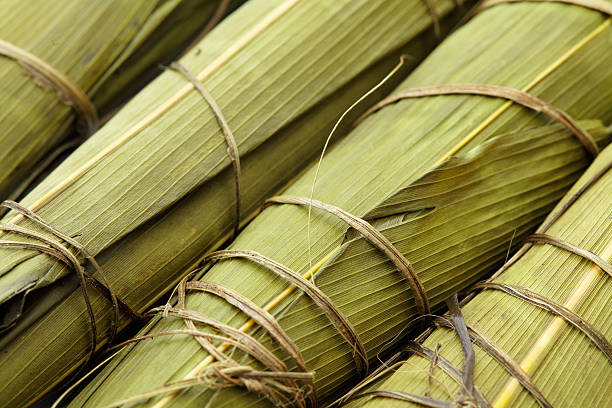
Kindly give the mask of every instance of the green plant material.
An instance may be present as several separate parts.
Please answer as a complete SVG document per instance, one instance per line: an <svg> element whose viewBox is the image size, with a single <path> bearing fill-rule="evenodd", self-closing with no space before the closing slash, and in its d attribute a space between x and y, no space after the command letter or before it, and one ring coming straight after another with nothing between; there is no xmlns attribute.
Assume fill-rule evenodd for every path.
<svg viewBox="0 0 612 408"><path fill-rule="evenodd" d="M88 95L101 115L106 114L160 72L159 64L169 63L193 39L198 35L219 5L221 0L196 0L188 2L173 0L145 0L127 1L115 0L100 2L82 0L56 1L37 0L31 1L7 0L0 3L0 39L29 52L62 73ZM0 90L3 107L0 117L0 197L7 198L17 194L21 183L38 166L38 162L46 157L73 133L73 125L78 116L74 109L61 99L51 87L32 77L18 61L0 54L0 75L3 84ZM234 0L232 8L239 3Z"/></svg>
<svg viewBox="0 0 612 408"><path fill-rule="evenodd" d="M408 187L407 197L416 203L402 208L408 212L392 218L390 226L381 230L415 267L435 311L448 296L472 284L503 261L511 245L519 243L547 214L589 163L588 154L567 131L534 130L515 134L516 151L505 158L499 171L511 171L495 185L487 182L495 167L482 166L472 177L479 182L451 192L446 191L452 179L428 185L422 183L450 170L456 162L466 164L481 152L486 163L491 145L482 143L496 135L549 124L551 118L495 98L466 95L455 95L404 100L371 115L334 147L322 162L314 197L358 216L372 213L382 202ZM443 42L398 89L438 84L475 83L499 85L522 89L569 113L573 118L598 118L608 125L612 120L612 65L607 51L612 33L609 20L597 12L574 6L555 4L518 4L501 5L482 12ZM310 232L314 268L310 269L307 233L307 207L277 204L264 210L239 235L229 249L256 251L308 277L314 272L316 284L354 326L369 356L370 364L408 328L418 326L414 299L406 281L379 252L359 239L345 241L347 226L332 215L313 208ZM288 286L284 279L246 260L221 261L205 272L203 279L225 285L270 311L302 352L307 368L314 372L318 396L324 400L357 379L353 351L322 310L299 291L289 292L279 304L269 303ZM106 406L200 373L211 360L194 339L187 336L170 336L137 343L109 363L73 402L73 406ZM157 407L269 407L269 402L241 388L211 390L195 385L171 397L159 395L138 405ZM203 293L190 293L186 306L236 327L247 327L247 316L223 301ZM185 328L180 319L155 319L140 334L154 333ZM315 169L310 170L290 187L285 194L309 197ZM248 331L295 369L290 358L277 348L264 331L255 327ZM257 365L236 351L232 355L240 363ZM536 141L557 137L541 149ZM458 157L435 169L452 154Z"/></svg>
<svg viewBox="0 0 612 408"><path fill-rule="evenodd" d="M554 407L571 406L605 407L609 405L609 396L612 391L612 373L609 360L603 352L594 345L584 333L549 312L498 290L483 290L461 310L467 324L483 334L522 366L547 401ZM524 286L569 308L609 339L612 333L612 279L591 261L551 245L535 244L511 266L494 279L495 283ZM612 233L611 203L612 189L612 171L608 171L586 191L550 228L546 233L599 255L608 263L612 257L611 237ZM444 401L452 401L459 391L459 386L439 369L434 369L432 382L428 380L429 360L413 355L386 378L373 385L369 390L392 390L423 395L428 389L430 397ZM533 396L512 381L513 377L481 348L474 345L476 360L474 378L475 385L495 408L538 406ZM463 357L459 341L452 330L438 328L424 341L424 346L432 349L441 344L439 355L460 368ZM576 190L580 188L596 173L612 162L612 146L605 150L557 207L556 212ZM421 406L379 397L369 401L365 399L349 406L386 407Z"/></svg>
<svg viewBox="0 0 612 408"><path fill-rule="evenodd" d="M234 174L222 132L206 101L179 72L165 71L65 161L21 202L63 233L75 237L100 263L119 298L135 309L145 311L198 262L204 252L216 249L230 236L235 220ZM247 2L206 37L181 63L199 76L221 109L238 144L242 170L242 213L247 221L259 209L264 199L278 192L318 154L330 129L344 110L379 81L397 64L400 53L411 55L403 69L404 73L422 59L434 45L429 10L421 0L389 0L384 7L369 1L305 0L257 0ZM90 346L90 330L82 294L78 292L75 274L47 256L30 250L0 249L0 293L3 323L9 329L0 340L0 406L24 405L45 392L83 361ZM92 289L90 293L101 344L106 339L112 314L109 302ZM349 116L349 124L374 101L399 83L400 73ZM435 2L440 13L447 16L455 6L450 0ZM449 16L441 22L447 31L458 16ZM10 213L2 221L10 221L16 214ZM19 221L20 225L32 227L30 223Z"/></svg>
<svg viewBox="0 0 612 408"><path fill-rule="evenodd" d="M113 61L113 65L109 67L91 90L93 102L98 106L103 114L117 107L121 103L126 101L139 89L163 71L163 67L187 51L186 47L203 38L220 20L242 4L246 0L193 0L189 1L171 0L165 0L158 6L156 14L152 14L148 22L130 42L120 57ZM141 68L148 67L148 71Z"/></svg>

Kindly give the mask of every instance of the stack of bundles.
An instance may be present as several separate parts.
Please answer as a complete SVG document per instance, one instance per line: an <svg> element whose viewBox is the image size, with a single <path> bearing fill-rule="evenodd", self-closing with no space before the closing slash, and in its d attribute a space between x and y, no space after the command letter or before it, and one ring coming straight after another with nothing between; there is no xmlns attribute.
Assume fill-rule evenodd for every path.
<svg viewBox="0 0 612 408"><path fill-rule="evenodd" d="M609 407L612 390L612 347L609 342L612 332L612 267L609 263L612 256L612 206L612 147L608 147L595 162L539 229L554 240L547 242L541 239L526 251L522 250L505 265L496 277L475 286L482 290L461 311L469 336L465 342L475 355L472 377L459 374L464 359L461 342L447 320L439 320L442 327L434 330L422 345L414 343L410 348L418 353L402 363L393 364L390 377L373 385L367 392L354 394L365 398L348 406L382 407L441 406L455 407L461 393L477 406L512 407ZM437 349L436 364L430 362Z"/></svg>
<svg viewBox="0 0 612 408"><path fill-rule="evenodd" d="M190 2L163 0L112 1L96 2L84 0L55 1L39 0L29 1L8 0L0 2L0 75L1 80L0 97L4 104L0 116L0 198L17 198L38 172L62 150L58 145L71 134L73 122L78 119L80 133L90 134L98 126L98 114L103 114L158 73L158 65L172 60L205 26L205 22L218 20L214 13L228 7L224 0L198 0Z"/></svg>
<svg viewBox="0 0 612 408"><path fill-rule="evenodd" d="M465 84L451 88L453 92L484 92L512 98L521 103L511 103L499 97L471 95L429 96L398 101L383 107L366 118L323 159L314 193L311 224L307 223L315 167L289 187L284 198L275 198L236 238L228 250L215 253L208 260L217 262L194 279L179 285L177 303L151 310L158 315L131 344L85 387L72 406L117 406L136 401L143 407L264 407L276 404L303 406L326 399L364 374L380 352L396 342L403 330L426 320L417 316L438 309L450 295L472 284L504 261L511 243L517 243L533 231L593 159L578 139L576 129L583 128L602 146L610 141L610 134L596 121L570 125L572 132L549 117L520 104L538 107L565 121L569 117L545 104L542 99L576 118L595 118L607 124L612 121L612 66L608 52L612 30L604 14L582 7L558 4L518 3L495 6L482 12L442 43L399 88L402 95L428 95L446 88L407 88L437 84ZM492 84L499 87L469 86L464 83ZM589 152L597 149L584 139Z"/></svg>
<svg viewBox="0 0 612 408"><path fill-rule="evenodd" d="M220 111L233 135L241 161L240 215L247 221L265 200L291 181L319 152L335 121L353 102L384 78L397 64L402 53L411 54L403 69L421 59L435 45L430 10L421 0L388 0L383 7L372 1L340 1L253 0L232 14L182 60L182 66L197 74L220 109L214 112L188 77L189 73L167 71L140 93L21 202L66 237L43 229L12 211L2 220L37 232L56 242L77 239L102 267L118 300L138 311L145 311L199 261L203 252L214 250L230 236L236 222L235 172L216 113ZM112 304L96 290L90 288L91 313L85 306L75 271L40 251L13 247L0 249L0 296L3 326L7 331L0 340L0 406L22 405L44 392L82 362L91 350L109 337L114 314ZM456 6L449 0L437 2L436 11L449 17L439 22L448 30L456 17L449 14ZM25 241L41 244L14 233L4 233L2 241ZM399 82L398 74L385 84L387 92ZM88 272L104 284L103 279L88 262ZM95 320L97 337L93 339L90 320ZM72 255L65 254L58 258L64 262ZM364 112L366 106L356 108L355 113ZM128 321L122 313L120 326ZM3 224L4 230L16 227Z"/></svg>

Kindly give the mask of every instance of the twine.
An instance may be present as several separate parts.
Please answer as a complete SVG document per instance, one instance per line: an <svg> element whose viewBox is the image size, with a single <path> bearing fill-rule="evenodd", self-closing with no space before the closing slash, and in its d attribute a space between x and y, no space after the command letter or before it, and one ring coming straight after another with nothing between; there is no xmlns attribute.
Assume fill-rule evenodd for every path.
<svg viewBox="0 0 612 408"><path fill-rule="evenodd" d="M50 88L55 90L61 102L75 109L80 119L81 125L78 129L87 135L92 134L97 129L99 120L96 110L92 102L81 88L73 82L64 74L43 60L23 49L6 41L0 39L0 55L10 58L18 62L34 80L37 85L47 89Z"/></svg>

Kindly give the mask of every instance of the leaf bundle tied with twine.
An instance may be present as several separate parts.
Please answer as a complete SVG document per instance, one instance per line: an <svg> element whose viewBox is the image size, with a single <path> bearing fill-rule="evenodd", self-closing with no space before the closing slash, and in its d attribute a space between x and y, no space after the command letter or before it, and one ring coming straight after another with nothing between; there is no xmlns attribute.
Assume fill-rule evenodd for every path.
<svg viewBox="0 0 612 408"><path fill-rule="evenodd" d="M159 64L166 64L178 55L205 29L203 22L215 25L226 12L238 5L239 1L213 0L198 0L187 2L164 0L105 1L100 3L83 0L54 1L38 0L27 1L5 0L0 3L0 77L2 81L0 92L3 107L0 118L0 199L19 200L60 159L94 132L116 108L159 73Z"/></svg>
<svg viewBox="0 0 612 408"><path fill-rule="evenodd" d="M608 147L551 213L545 222L521 249L491 278L474 286L472 295L465 299L462 313L469 332L467 343L474 343L474 358L471 375L472 395L479 397L475 407L525 407L537 404L543 407L578 406L603 407L609 404L608 391L611 377L612 347L610 343L610 293L612 286L611 245L612 227L609 198L612 194L612 148ZM461 343L445 315L434 322L437 328L431 328L406 347L405 354L411 356L402 361L400 353L381 370L337 402L353 407L456 406L456 397L462 384L453 374L465 359Z"/></svg>
<svg viewBox="0 0 612 408"><path fill-rule="evenodd" d="M302 354L307 372L314 372L314 389L319 401L330 400L339 389L358 379L379 354L431 316L420 314L428 309L435 313L452 294L471 285L499 264L540 222L575 182L599 149L610 141L609 129L598 122L580 122L575 119L595 118L608 125L612 120L607 106L612 99L612 66L603 55L612 33L608 16L587 6L533 3L499 5L483 11L443 42L400 86L383 109L369 115L316 166L293 183L282 198L277 198L241 232L229 249L235 255L249 250L311 280L350 324L361 345L339 330L336 321L310 296L253 258L228 259L205 267L195 280L226 287L271 314ZM196 380L225 352L240 365L259 371L261 362L225 343L204 346L191 335L164 335L162 340L135 342L109 363L73 401L73 407L85 403L112 407L134 402L153 407L240 406L271 406L270 400L241 386L219 389L199 387ZM300 372L299 364L250 313L221 297L195 289L182 294L188 316L158 316L139 335L181 331L195 313L215 320L257 340L286 364L290 372ZM416 95L416 90L437 85L458 89L504 87L502 97L492 91L453 95ZM406 261L403 268L385 252L387 240ZM535 26L550 33L535 40L531 33ZM196 328L204 333L217 333L208 323ZM309 197L316 172L319 174L312 201ZM417 292L427 296L417 303ZM359 233L348 231L347 223Z"/></svg>
<svg viewBox="0 0 612 408"><path fill-rule="evenodd" d="M65 378L111 338L115 327L121 331L135 315L124 313L128 308L137 313L146 310L194 268L206 253L219 247L256 213L265 199L277 193L314 158L333 124L346 108L372 88L377 88L354 109L338 135L345 131L348 124L398 83L435 44L430 9L421 1L388 0L382 8L370 1L253 0L245 4L221 23L171 70L167 70L141 92L21 201L19 206L34 213L61 234L75 240L96 260L111 285L107 285L89 262L82 274L67 265L58 247L73 251L77 248L12 210L2 222L28 229L30 237L5 231L0 239L28 244L0 248L0 294L3 334L0 345L4 352L0 357L0 406L26 405ZM448 30L459 15L451 0L436 1L442 34ZM401 54L410 54L398 72L393 71ZM83 263L81 251L74 255ZM40 242L33 233L45 236Z"/></svg>

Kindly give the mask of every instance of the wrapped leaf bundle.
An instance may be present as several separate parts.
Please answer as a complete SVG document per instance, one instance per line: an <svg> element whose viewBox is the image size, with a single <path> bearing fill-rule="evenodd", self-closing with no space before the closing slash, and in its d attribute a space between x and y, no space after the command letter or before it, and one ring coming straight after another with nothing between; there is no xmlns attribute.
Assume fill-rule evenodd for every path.
<svg viewBox="0 0 612 408"><path fill-rule="evenodd" d="M169 70L158 77L37 187L21 202L60 232L79 241L99 262L118 298L133 309L142 312L177 283L186 271L198 262L204 252L215 249L231 235L236 219L235 174L216 115L184 75ZM238 146L242 166L240 211L246 222L266 199L288 183L318 154L335 121L351 104L388 74L403 52L411 55L403 69L415 65L435 44L430 11L421 0L388 0L383 7L371 1L335 1L258 0L248 2L225 20L181 61L204 83L226 119ZM0 250L0 297L5 334L0 339L0 406L24 405L56 383L85 359L92 344L88 315L75 273L56 259L34 250L4 248ZM90 287L89 296L97 328L97 345L105 341L110 331L113 309L106 298ZM447 16L440 24L448 30L456 18L449 15L456 6L449 0L436 1L437 12ZM2 220L39 231L57 242L58 238L11 212ZM387 92L400 81L399 75L378 90ZM31 241L10 232L1 239Z"/></svg>
<svg viewBox="0 0 612 408"><path fill-rule="evenodd" d="M529 231L533 231L591 161L587 152L561 125L546 126L551 120L548 116L498 98L469 95L451 95L402 100L367 117L325 157L321 164L310 228L307 223L309 198L277 198L242 231L227 251L216 255L217 263L180 288L177 306L153 310L163 315L150 323L139 335L162 336L151 340L139 340L118 356L74 399L72 406L122 406L129 401L152 407L265 407L277 402L303 406L314 390L323 401L357 378L408 326L419 322L417 300L424 310L426 303L414 276L399 270L400 258L391 259L363 237L347 229L346 220L368 232L370 242L389 240L416 272L432 310L436 310L451 294L470 285L504 261L510 245L521 241ZM612 119L612 65L606 52L612 33L608 20L600 13L576 6L516 3L485 10L443 42L403 83L399 89L436 84L478 83L500 85L529 92L578 118L597 118L608 124ZM286 195L309 197L316 168L312 168L287 189ZM611 138L597 123L582 124L601 145ZM345 212L365 218L380 229L381 237ZM235 339L223 345L210 336L214 333ZM314 281L315 287L294 277L290 270ZM280 274L301 285L291 289ZM294 377L271 367L285 365ZM314 385L305 375L314 371ZM535 29L547 35L532 36Z"/></svg>
<svg viewBox="0 0 612 408"><path fill-rule="evenodd" d="M475 362L472 383L484 399L495 408L544 406L559 407L608 407L612 391L611 348L609 341L612 331L612 271L609 264L612 253L610 242L612 234L611 202L612 192L612 148L608 147L550 215L559 217L555 222L550 216L545 224L552 223L546 234L599 256L604 265L562 248L547 244L535 244L523 253L519 252L495 278L477 286L484 290L475 296L462 310L463 318L472 336L476 335L505 353L530 381L534 389L533 393L519 384L518 380L475 339L473 347ZM364 397L348 406L389 407L429 406L407 402L411 396L427 396L452 407L454 398L460 393L461 377L458 383L436 364L431 372L430 351L437 349L438 361L460 369L464 358L460 341L452 329L436 328L421 345L414 345L410 348L420 352L401 363L394 364L392 374L372 385L366 392L355 394ZM387 398L364 398L380 391L391 391ZM392 399L392 395L406 397L404 401Z"/></svg>
<svg viewBox="0 0 612 408"><path fill-rule="evenodd" d="M0 75L1 79L0 97L4 106L0 115L0 197L16 199L28 184L34 170L38 170L53 151L72 134L72 125L76 117L80 122L80 133L89 133L95 129L98 114L103 115L143 85L159 72L158 64L168 63L192 40L198 35L215 13L224 0L198 0L187 2L163 0L110 1L96 2L83 0L55 1L37 0L31 1L8 0L0 2ZM57 89L62 84L69 89ZM33 60L40 61L41 67Z"/></svg>

